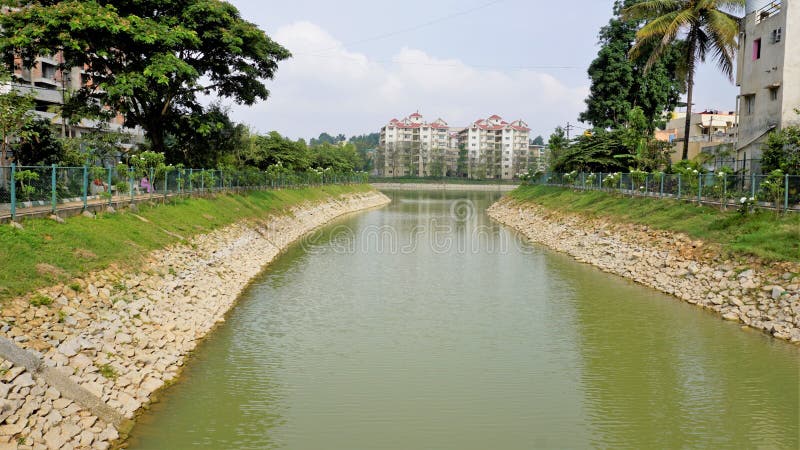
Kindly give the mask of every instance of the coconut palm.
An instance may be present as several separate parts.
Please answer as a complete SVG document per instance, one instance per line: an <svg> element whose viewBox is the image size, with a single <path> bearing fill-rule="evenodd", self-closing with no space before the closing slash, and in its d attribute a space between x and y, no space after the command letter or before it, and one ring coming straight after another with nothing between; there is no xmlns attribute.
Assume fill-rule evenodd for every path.
<svg viewBox="0 0 800 450"><path fill-rule="evenodd" d="M732 81L739 28L739 18L734 15L743 9L746 0L645 0L634 4L623 11L625 18L645 21L645 25L637 32L636 41L630 52L630 57L634 59L645 56L644 53L649 53L645 70L653 66L676 41L683 40L682 50L686 71L686 81L687 103L684 141L682 159L688 159L688 146L691 123L692 101L695 71L698 64L704 62L709 54L714 58L719 69Z"/></svg>

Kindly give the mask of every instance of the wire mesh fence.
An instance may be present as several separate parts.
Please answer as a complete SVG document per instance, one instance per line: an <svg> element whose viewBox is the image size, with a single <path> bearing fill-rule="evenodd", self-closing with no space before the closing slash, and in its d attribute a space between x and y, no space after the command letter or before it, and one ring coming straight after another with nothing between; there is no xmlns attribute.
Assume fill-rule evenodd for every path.
<svg viewBox="0 0 800 450"><path fill-rule="evenodd" d="M800 175L782 175L778 177L774 175L732 174L724 172L676 174L654 173L573 173L547 173L530 180L527 184L563 186L581 190L599 190L633 196L680 199L709 205L732 206L749 205L756 207L788 211L800 211Z"/></svg>
<svg viewBox="0 0 800 450"><path fill-rule="evenodd" d="M273 174L261 171L254 168L243 170L223 170L189 169L168 167L137 169L122 166L109 168L104 167L12 166L0 166L0 218L14 218L32 212L48 211L54 213L65 210L84 209L91 205L110 205L176 196L202 195L219 192L238 192L250 190L281 189L337 184L367 183L367 174L355 173L344 174L321 171Z"/></svg>

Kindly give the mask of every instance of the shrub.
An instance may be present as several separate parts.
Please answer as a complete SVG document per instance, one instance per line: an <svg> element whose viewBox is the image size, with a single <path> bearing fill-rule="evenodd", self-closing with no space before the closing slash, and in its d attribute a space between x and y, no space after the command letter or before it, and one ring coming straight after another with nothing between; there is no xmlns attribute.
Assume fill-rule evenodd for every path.
<svg viewBox="0 0 800 450"><path fill-rule="evenodd" d="M53 299L38 293L35 293L29 301L30 305L35 307L46 306L53 304Z"/></svg>

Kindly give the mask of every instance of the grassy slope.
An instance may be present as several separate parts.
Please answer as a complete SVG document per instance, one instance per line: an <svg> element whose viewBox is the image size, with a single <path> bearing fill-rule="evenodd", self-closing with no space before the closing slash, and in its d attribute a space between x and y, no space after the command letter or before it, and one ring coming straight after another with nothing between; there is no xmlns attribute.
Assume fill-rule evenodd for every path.
<svg viewBox="0 0 800 450"><path fill-rule="evenodd" d="M244 195L221 195L209 198L178 199L168 205L140 206L138 214L151 222L145 222L130 214L98 214L96 219L79 216L67 219L66 224L58 224L52 220L39 219L25 220L22 232L7 225L0 226L0 301L26 293L34 289L70 279L113 264L123 267L135 267L152 250L177 242L178 238L167 234L164 230L186 237L228 225L243 219L259 217L272 213L279 213L286 208L305 201L321 201L330 197L352 192L362 192L372 189L367 185L352 186L328 186L321 188L255 192ZM56 270L44 268L41 264L53 265Z"/></svg>
<svg viewBox="0 0 800 450"><path fill-rule="evenodd" d="M685 202L643 198L626 198L598 191L578 192L567 189L543 186L523 186L511 193L511 197L519 200L532 202L553 209L599 217L617 221L645 224L656 228L684 233L694 238L718 244L725 250L733 254L758 256L768 261L785 261L800 262L800 214L792 213L782 216L770 211L761 211L744 217L737 213L734 206L729 206L727 212L715 207L700 206Z"/></svg>

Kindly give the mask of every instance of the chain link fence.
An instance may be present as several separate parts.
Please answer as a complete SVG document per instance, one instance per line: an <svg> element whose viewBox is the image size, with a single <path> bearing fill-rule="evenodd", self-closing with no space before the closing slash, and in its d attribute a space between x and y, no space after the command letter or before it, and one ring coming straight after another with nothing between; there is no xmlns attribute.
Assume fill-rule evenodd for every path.
<svg viewBox="0 0 800 450"><path fill-rule="evenodd" d="M550 173L539 175L526 183L533 185L549 185L573 188L583 190L599 190L633 196L680 199L704 204L737 207L743 204L761 208L789 211L800 211L800 175L785 175L778 178L768 175L729 174L724 172L710 173L671 174L659 173L573 173Z"/></svg>
<svg viewBox="0 0 800 450"><path fill-rule="evenodd" d="M54 213L67 210L83 210L90 206L106 205L110 206L154 199L164 199L174 196L187 196L204 195L220 192L239 192L252 190L283 189L336 184L357 184L369 181L365 173L337 174L323 171L277 174L272 174L255 169L237 170L219 170L168 168L138 170L130 168L39 166L12 166L0 166L0 219L12 219L34 212L49 212Z"/></svg>

